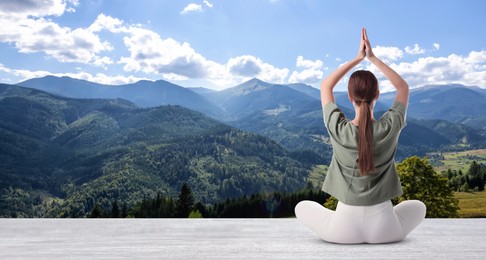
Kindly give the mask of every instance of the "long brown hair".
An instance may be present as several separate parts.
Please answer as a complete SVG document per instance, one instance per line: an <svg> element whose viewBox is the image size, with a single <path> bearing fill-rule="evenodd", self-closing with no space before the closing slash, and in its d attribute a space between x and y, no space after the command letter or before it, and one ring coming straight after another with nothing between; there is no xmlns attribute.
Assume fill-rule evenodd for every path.
<svg viewBox="0 0 486 260"><path fill-rule="evenodd" d="M358 131L358 164L361 176L367 175L374 172L375 168L373 152L373 134L371 108L373 102L379 93L378 82L374 74L369 71L359 70L351 74L348 84L348 92L350 97L360 109Z"/></svg>

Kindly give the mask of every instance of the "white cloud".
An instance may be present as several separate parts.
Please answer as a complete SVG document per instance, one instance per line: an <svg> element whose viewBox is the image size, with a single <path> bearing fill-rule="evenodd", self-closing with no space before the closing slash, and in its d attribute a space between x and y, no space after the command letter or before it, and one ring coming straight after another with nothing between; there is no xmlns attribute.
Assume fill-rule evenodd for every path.
<svg viewBox="0 0 486 260"><path fill-rule="evenodd" d="M322 68L323 62L320 60L314 60L316 61L309 60L305 60L302 55L297 57L296 66L298 67L308 69L318 69Z"/></svg>
<svg viewBox="0 0 486 260"><path fill-rule="evenodd" d="M212 82L217 85L221 86L234 81L224 65L215 62L207 59L202 55L198 53L186 42L181 43L171 38L163 39L157 33L139 26L129 25L118 25L113 29L109 30L115 33L122 33L127 35L123 37L124 43L130 54L129 56L120 58L117 63L123 65L123 69L128 72L136 72L141 71L148 74L162 75L165 79L170 80L204 79Z"/></svg>
<svg viewBox="0 0 486 260"><path fill-rule="evenodd" d="M112 58L104 56L106 57L97 58L93 63L96 66L104 68L105 70L107 69L107 65L109 65L113 64Z"/></svg>
<svg viewBox="0 0 486 260"><path fill-rule="evenodd" d="M60 16L65 12L67 3L63 0L45 0L41 1L35 0L25 0L21 1L15 0L2 0L0 3L0 13L6 16L23 17L31 16L33 17L56 16Z"/></svg>
<svg viewBox="0 0 486 260"><path fill-rule="evenodd" d="M130 53L130 57L122 57L118 63L125 64L124 71L142 71L146 73L154 73L158 74L171 73L190 78L202 78L207 75L207 68L211 65L202 55L198 53L191 47L189 43L180 43L171 38L161 39L157 33L143 28L130 26L128 29L128 36L124 36L124 42Z"/></svg>
<svg viewBox="0 0 486 260"><path fill-rule="evenodd" d="M221 87L226 87L230 84L238 83L242 79L250 77L257 77L263 80L278 83L283 83L289 72L286 68L280 69L262 61L259 58L247 55L232 58L225 64L221 64L207 59L202 55L194 50L187 42L179 42L171 38L163 39L156 33L150 30L135 26L120 26L112 32L121 32L127 34L124 38L124 43L130 53L130 57L121 57L117 64L124 64L124 71L133 72L141 71L148 74L158 74L169 80L173 80L202 79L207 80Z"/></svg>
<svg viewBox="0 0 486 260"><path fill-rule="evenodd" d="M377 46L373 48L372 49L374 54L379 58L383 60L388 62L397 60L403 57L403 51L400 49L396 47L391 47Z"/></svg>
<svg viewBox="0 0 486 260"><path fill-rule="evenodd" d="M486 51L471 51L468 55L462 55L452 54L446 57L424 57L412 62L402 62L398 64L391 64L390 66L405 79L412 88L427 85L454 84L460 84L472 86L486 87ZM380 77L380 84L384 89L381 91L388 91L393 90L392 86L375 67L369 64L367 68Z"/></svg>
<svg viewBox="0 0 486 260"><path fill-rule="evenodd" d="M322 68L324 63L320 60L311 61L313 60L305 60L302 55L297 57L296 65L298 68L302 68L303 70L299 72L293 71L289 79L289 83L303 83L312 84L318 82L322 80L323 74Z"/></svg>
<svg viewBox="0 0 486 260"><path fill-rule="evenodd" d="M233 58L228 61L226 65L230 72L235 74L239 76L248 77L254 77L260 74L263 69L263 63L260 59L250 55L245 55Z"/></svg>
<svg viewBox="0 0 486 260"><path fill-rule="evenodd" d="M172 81L181 81L189 79L187 77L172 73L164 73L162 74L165 79Z"/></svg>
<svg viewBox="0 0 486 260"><path fill-rule="evenodd" d="M54 73L47 71L42 70L34 71L18 69L13 69L5 67L4 65L0 63L0 71L7 73L18 78L18 82L33 78L43 77L48 75L52 75L60 77L67 76L73 78L85 80L102 84L115 85L127 84L136 82L142 80L149 80L146 78L141 78L130 75L129 76L121 75L110 76L102 73L98 73L94 75L86 72L80 71L76 73Z"/></svg>
<svg viewBox="0 0 486 260"><path fill-rule="evenodd" d="M274 83L284 83L285 79L288 75L289 71L287 68L279 69L270 64L264 62L260 59L256 57L249 55L237 56L239 57L232 58L227 62L226 67L231 75L238 76L245 78L249 78L256 77L262 80Z"/></svg>
<svg viewBox="0 0 486 260"><path fill-rule="evenodd" d="M481 68L486 69L486 68L483 63L486 63L486 51L471 51L467 57L466 56L465 61L469 63L478 65L482 64L483 66L479 68Z"/></svg>
<svg viewBox="0 0 486 260"><path fill-rule="evenodd" d="M220 87L227 87L231 84L239 83L246 78L241 71L236 71L236 64L222 64L210 60L194 50L188 42L179 42L171 38L162 39L156 32L146 29L139 25L128 24L121 20L101 13L92 24L85 28L73 28L65 27L49 19L49 16L59 16L67 12L70 7L72 12L80 3L76 0L53 0L37 1L31 0L15 1L7 0L0 2L0 20L2 27L0 34L0 42L13 44L18 51L24 53L45 53L47 58L52 58L60 62L71 62L90 65L107 69L109 65L121 65L126 72L143 72L149 75L158 75L170 80L178 81L192 79L201 79L206 80ZM258 69L252 76L261 78L263 80L278 83L283 83L289 72L287 68L279 69L253 56L253 60ZM107 31L121 36L129 54L121 57L110 57L105 53L111 51L115 48L107 41L101 39L100 35L101 31ZM80 71L73 74L66 73L57 75L65 75L105 83L125 80L119 77L115 80L110 76L102 74L93 75ZM9 74L19 78L29 78L48 75L48 71L9 70ZM208 1L203 1L201 5L189 5L184 9L188 12L204 8L212 8L213 4ZM240 62L246 59L241 56L233 59Z"/></svg>
<svg viewBox="0 0 486 260"><path fill-rule="evenodd" d="M97 17L93 23L88 27L88 31L93 32L93 33L102 31L104 29L115 33L120 32L126 32L127 28L123 26L123 21L101 13Z"/></svg>
<svg viewBox="0 0 486 260"><path fill-rule="evenodd" d="M203 1L203 2L208 8L212 8L213 6L213 4L206 0Z"/></svg>
<svg viewBox="0 0 486 260"><path fill-rule="evenodd" d="M14 76L20 79L19 81L21 81L32 78L41 77L51 74L47 71L32 71L20 69L11 69L6 67L2 64L0 62L0 71L1 71Z"/></svg>
<svg viewBox="0 0 486 260"><path fill-rule="evenodd" d="M434 43L433 45L435 49L435 50L439 50L440 46L440 44L438 43Z"/></svg>
<svg viewBox="0 0 486 260"><path fill-rule="evenodd" d="M56 23L44 17L53 16L60 16L69 8L74 8L79 4L77 0L66 1L58 0L52 0L38 1L30 0L18 1L6 0L0 2L0 22L2 26L0 33L0 42L9 43L13 43L16 49L22 53L33 53L40 52L61 62L75 62L87 64L100 59L99 54L105 51L111 51L113 48L110 43L101 40L99 36L92 30L81 28L72 29L68 27L63 27Z"/></svg>
<svg viewBox="0 0 486 260"><path fill-rule="evenodd" d="M181 14L186 14L190 12L201 11L202 11L202 6L198 4L194 3L191 3L187 5L180 13Z"/></svg>
<svg viewBox="0 0 486 260"><path fill-rule="evenodd" d="M210 2L206 0L205 0L202 2L204 5L204 6L202 4L191 3L186 6L180 13L181 14L187 14L193 12L202 12L206 9L203 7L212 8L213 8L213 4Z"/></svg>
<svg viewBox="0 0 486 260"><path fill-rule="evenodd" d="M77 0L70 0L66 1L68 2L73 6L70 6L66 8L66 12L73 13L77 12L76 11L75 6L76 8L79 4L79 1Z"/></svg>
<svg viewBox="0 0 486 260"><path fill-rule="evenodd" d="M421 54L425 53L425 49L421 48L418 44L414 44L414 47L413 48L408 46L405 47L405 52L408 54L416 55L417 54Z"/></svg>
<svg viewBox="0 0 486 260"><path fill-rule="evenodd" d="M138 25L127 25L121 20L106 15L100 14L92 24L86 28L71 29L41 18L36 20L30 19L25 19L15 27L9 27L0 34L0 41L7 42L14 42L17 49L21 52L26 53L43 52L61 62L75 62L94 65L107 69L107 66L114 63L112 59L106 56L97 55L105 51L109 51L113 49L110 43L102 41L97 34L103 30L118 34L124 34L123 42L131 55L127 57L118 58L117 64L122 64L125 71L130 72L142 71L148 74L161 75L168 80L184 80L190 78L203 78L220 84L233 81L224 65L208 60L192 48L188 42L180 43L171 38L163 39L155 32L145 29Z"/></svg>

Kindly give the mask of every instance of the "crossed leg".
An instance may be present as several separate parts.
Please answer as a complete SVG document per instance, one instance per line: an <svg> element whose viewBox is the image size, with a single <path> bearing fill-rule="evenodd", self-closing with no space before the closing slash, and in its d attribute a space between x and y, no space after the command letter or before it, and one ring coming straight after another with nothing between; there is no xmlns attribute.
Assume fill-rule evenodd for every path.
<svg viewBox="0 0 486 260"><path fill-rule="evenodd" d="M306 200L298 203L295 208L295 213L298 220L319 235L320 238L326 241L336 243L344 243L348 244L363 243L363 237L358 227L357 226L361 224L353 221L353 216L339 215L339 217L334 217L337 215L335 211L329 210L318 203L313 201L306 201Z"/></svg>
<svg viewBox="0 0 486 260"><path fill-rule="evenodd" d="M326 234L330 222L335 211L330 210L324 207L320 204L314 201L305 200L298 203L295 208L295 214L298 220L303 224L308 227L315 232L325 240L322 236Z"/></svg>
<svg viewBox="0 0 486 260"><path fill-rule="evenodd" d="M402 202L393 207L394 212L397 216L402 226L403 238L404 238L424 220L426 213L426 207L424 203L418 200L408 200Z"/></svg>
<svg viewBox="0 0 486 260"><path fill-rule="evenodd" d="M415 200L411 200L402 202L386 213L375 215L372 217L358 218L354 215L346 214L336 214L336 212L328 209L316 202L312 201L302 201L297 204L295 208L295 212L297 219L316 233L324 240L329 242L350 244L359 243L386 243L399 241L403 239L416 227L423 221L426 211L426 207L421 201Z"/></svg>

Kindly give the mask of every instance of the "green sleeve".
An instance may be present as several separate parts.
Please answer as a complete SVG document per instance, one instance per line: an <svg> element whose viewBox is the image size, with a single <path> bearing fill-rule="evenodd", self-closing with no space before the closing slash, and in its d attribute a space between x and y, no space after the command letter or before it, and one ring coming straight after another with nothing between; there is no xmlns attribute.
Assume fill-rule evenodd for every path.
<svg viewBox="0 0 486 260"><path fill-rule="evenodd" d="M324 107L323 114L325 126L330 130L335 128L337 124L343 120L345 120L345 116L335 103L331 102L328 102Z"/></svg>
<svg viewBox="0 0 486 260"><path fill-rule="evenodd" d="M390 109L387 113L390 118L400 126L400 129L403 129L406 125L406 117L407 107L403 104L401 102L395 101Z"/></svg>

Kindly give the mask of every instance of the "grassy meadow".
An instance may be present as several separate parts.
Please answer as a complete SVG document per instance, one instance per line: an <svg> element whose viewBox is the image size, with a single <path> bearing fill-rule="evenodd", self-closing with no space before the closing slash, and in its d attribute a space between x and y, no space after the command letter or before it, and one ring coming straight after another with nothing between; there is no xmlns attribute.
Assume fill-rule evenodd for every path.
<svg viewBox="0 0 486 260"><path fill-rule="evenodd" d="M447 169L455 170L459 171L460 170L465 173L469 168L470 164L475 161L479 164L486 164L486 149L479 149L477 150L470 150L458 152L438 153L434 153L428 154L430 161L434 168L438 172L447 171Z"/></svg>
<svg viewBox="0 0 486 260"><path fill-rule="evenodd" d="M434 166L434 169L439 173L445 171L448 169L459 171L460 169L463 173L467 172L472 162L475 161L480 164L486 164L486 149L480 149L476 150L470 150L458 152L441 153L441 158L438 153L430 154L431 162ZM459 201L459 206L460 210L459 213L460 217L468 218L481 217L486 217L486 191L481 192L455 192L455 196Z"/></svg>
<svg viewBox="0 0 486 260"><path fill-rule="evenodd" d="M467 218L478 218L478 217L482 218L486 217L486 190L481 192L455 192L455 196L459 201L459 205L460 209L459 213L460 217Z"/></svg>

